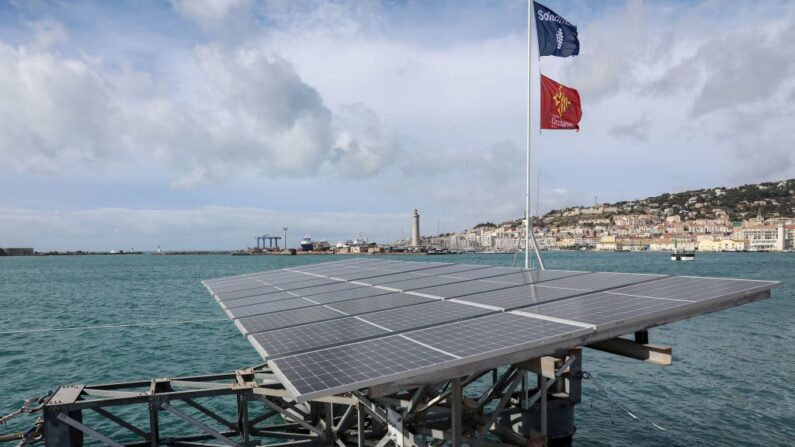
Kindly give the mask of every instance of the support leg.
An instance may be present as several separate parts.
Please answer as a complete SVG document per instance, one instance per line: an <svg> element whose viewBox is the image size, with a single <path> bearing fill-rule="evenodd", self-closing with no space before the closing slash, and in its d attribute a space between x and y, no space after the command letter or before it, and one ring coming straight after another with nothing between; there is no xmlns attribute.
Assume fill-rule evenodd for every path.
<svg viewBox="0 0 795 447"><path fill-rule="evenodd" d="M364 442L365 438L364 433L364 412L361 403L357 403L356 407L357 415L357 447L364 447Z"/></svg>
<svg viewBox="0 0 795 447"><path fill-rule="evenodd" d="M456 378L452 380L451 407L452 412L451 415L451 425L452 447L461 447L462 443L462 402L463 398L461 382L461 378Z"/></svg>

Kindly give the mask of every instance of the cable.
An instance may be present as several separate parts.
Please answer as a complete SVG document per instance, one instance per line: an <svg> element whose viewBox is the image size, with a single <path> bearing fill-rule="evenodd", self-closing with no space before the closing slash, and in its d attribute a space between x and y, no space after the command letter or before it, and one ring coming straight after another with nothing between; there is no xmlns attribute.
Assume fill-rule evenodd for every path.
<svg viewBox="0 0 795 447"><path fill-rule="evenodd" d="M4 331L0 332L0 335L2 335L36 333L59 332L63 331L84 330L104 329L130 327L153 326L159 326L176 325L200 323L223 321L228 321L227 319L221 318L214 319L191 320L175 321L154 322L144 323L118 324L101 325L77 327L51 328L45 328L21 330Z"/></svg>
<svg viewBox="0 0 795 447"><path fill-rule="evenodd" d="M703 445L707 445L690 435L685 436L671 432L654 422L650 420L640 417L638 412L618 400L610 395L604 385L598 380L588 371L584 371L580 374L582 378L591 380L596 387L599 393L609 401L614 406L622 410L633 419L651 427L674 443L682 446Z"/></svg>

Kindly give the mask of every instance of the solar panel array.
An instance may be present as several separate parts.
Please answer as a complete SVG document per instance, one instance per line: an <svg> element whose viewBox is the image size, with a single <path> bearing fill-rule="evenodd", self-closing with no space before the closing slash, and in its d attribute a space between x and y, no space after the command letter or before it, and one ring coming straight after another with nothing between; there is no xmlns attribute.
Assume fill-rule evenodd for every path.
<svg viewBox="0 0 795 447"><path fill-rule="evenodd" d="M216 300L298 400L305 400L454 368L497 367L503 362L549 354L559 349L639 330L768 296L769 290L780 283L766 281L664 276L660 275L549 270L524 271L513 268L369 258L356 258L203 281Z"/></svg>

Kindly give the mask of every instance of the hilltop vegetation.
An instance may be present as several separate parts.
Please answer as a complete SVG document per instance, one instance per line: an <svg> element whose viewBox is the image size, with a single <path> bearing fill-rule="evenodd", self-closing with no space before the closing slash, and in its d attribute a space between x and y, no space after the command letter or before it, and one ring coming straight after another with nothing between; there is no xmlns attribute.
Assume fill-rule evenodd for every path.
<svg viewBox="0 0 795 447"><path fill-rule="evenodd" d="M677 193L668 193L635 201L625 201L588 207L576 207L552 211L543 216L542 221L549 225L567 225L579 223L584 225L602 219L609 219L617 215L634 215L643 214L661 217L679 216L682 221L702 219L725 219L731 221L737 221L758 216L765 218L786 217L795 217L795 179L745 185L732 188L721 187L686 191Z"/></svg>
<svg viewBox="0 0 795 447"><path fill-rule="evenodd" d="M562 226L579 224L585 227L593 226L599 223L609 223L615 215L649 215L665 218L678 215L682 221L702 219L724 219L730 221L738 221L758 216L765 218L787 217L795 217L795 178L783 181L748 184L733 188L719 187L664 194L639 200L617 202L586 207L582 206L550 211L540 219L543 226ZM503 222L498 225L515 228L522 225L523 219L519 219ZM488 222L474 227L495 226Z"/></svg>

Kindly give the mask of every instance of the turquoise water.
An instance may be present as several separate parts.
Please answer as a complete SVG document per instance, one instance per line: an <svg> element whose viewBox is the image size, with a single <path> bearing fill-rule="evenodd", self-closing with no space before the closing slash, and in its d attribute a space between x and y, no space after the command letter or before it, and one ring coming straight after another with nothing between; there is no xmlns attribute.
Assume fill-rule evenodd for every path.
<svg viewBox="0 0 795 447"><path fill-rule="evenodd" d="M18 407L24 398L36 396L60 384L104 382L229 371L261 362L259 358L198 281L202 279L342 258L326 256L265 257L132 255L128 256L103 256L0 258L0 416ZM651 332L652 341L674 347L674 365L664 368L588 350L584 351L584 367L605 384L612 395L644 417L697 445L787 446L795 444L795 395L793 384L795 293L795 255L767 253L699 254L696 263L672 263L665 254L546 252L546 268L740 277L783 281L784 287L775 290L771 299L658 328ZM584 382L584 400L576 412L577 445L646 446L671 445L670 440L612 406L589 381ZM420 260L512 265L512 255L459 255L414 258ZM38 330L167 321L194 321L178 325L100 328L34 332ZM0 434L22 426L0 427Z"/></svg>

